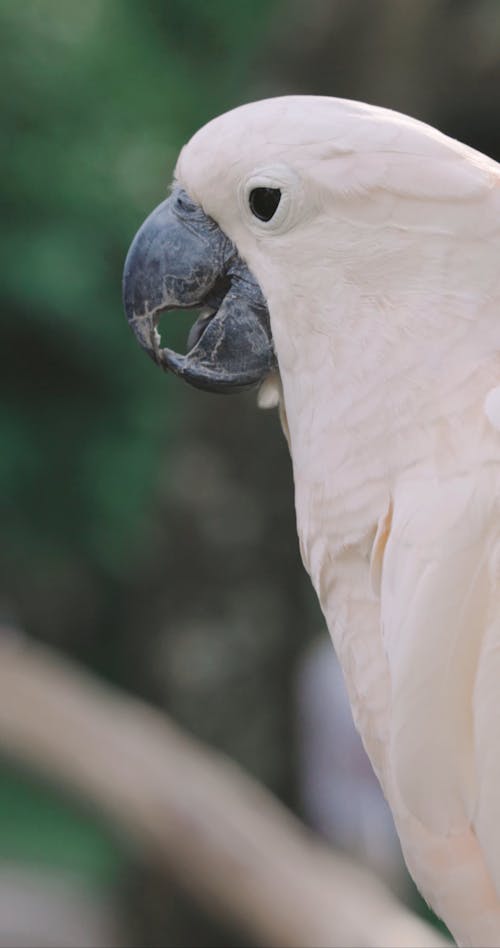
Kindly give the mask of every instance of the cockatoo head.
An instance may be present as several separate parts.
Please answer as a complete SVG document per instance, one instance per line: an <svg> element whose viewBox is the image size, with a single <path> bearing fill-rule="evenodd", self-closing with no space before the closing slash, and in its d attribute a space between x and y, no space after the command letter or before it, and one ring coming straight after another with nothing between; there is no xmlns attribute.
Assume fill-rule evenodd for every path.
<svg viewBox="0 0 500 948"><path fill-rule="evenodd" d="M381 390L384 381L396 414L402 410L395 377L405 380L406 396L428 388L429 372L442 373L442 361L466 323L462 317L470 302L471 248L486 220L482 199L499 180L496 164L426 125L395 112L345 100L323 97L289 96L244 105L213 120L196 133L180 154L171 195L145 220L130 249L124 273L124 308L140 343L159 364L199 387L216 391L233 391L258 384L280 371L288 413L289 403L318 406L319 397L330 400L329 418L349 405L352 423L356 425L356 393L367 393L367 378ZM185 356L161 347L157 325L162 312L181 308L202 310L190 334ZM473 278L488 286L487 260ZM308 427L307 411L302 410L303 424ZM425 364L427 375L417 375ZM379 405L383 416L389 405Z"/></svg>
<svg viewBox="0 0 500 948"><path fill-rule="evenodd" d="M299 348L304 355L300 324L306 322L307 332L332 333L331 317L342 271L342 283L356 281L356 265L365 265L358 224L376 228L380 211L362 200L365 186L376 176L377 152L381 140L390 141L398 131L391 123L392 113L345 101L326 98L298 96L273 99L246 105L220 116L201 129L181 151L171 195L147 219L132 244L125 267L124 294L127 315L141 344L157 362L203 389L230 391L256 384L276 368L276 349L281 362L290 360ZM161 313L176 308L203 309L189 339L190 350L184 357L162 348L156 328Z"/></svg>

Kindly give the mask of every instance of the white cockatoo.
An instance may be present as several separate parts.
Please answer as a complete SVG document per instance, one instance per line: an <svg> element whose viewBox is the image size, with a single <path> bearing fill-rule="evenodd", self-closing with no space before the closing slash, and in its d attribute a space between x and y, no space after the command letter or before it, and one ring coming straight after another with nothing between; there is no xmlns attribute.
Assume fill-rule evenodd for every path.
<svg viewBox="0 0 500 948"><path fill-rule="evenodd" d="M124 295L127 314L141 344L157 362L199 387L225 392L259 384L262 404L278 404L293 463L297 525L303 560L319 598L344 672L354 718L393 813L408 867L422 893L463 946L500 946L500 165L418 121L386 109L336 98L289 96L247 104L209 122L181 151L171 195L149 216L133 242L125 266ZM163 310L202 307L183 356L162 347L156 327Z"/></svg>

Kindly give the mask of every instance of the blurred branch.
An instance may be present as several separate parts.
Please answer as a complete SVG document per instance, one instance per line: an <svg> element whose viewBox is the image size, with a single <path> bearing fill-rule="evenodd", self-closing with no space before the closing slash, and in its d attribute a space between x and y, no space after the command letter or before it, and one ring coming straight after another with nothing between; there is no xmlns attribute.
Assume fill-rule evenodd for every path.
<svg viewBox="0 0 500 948"><path fill-rule="evenodd" d="M101 683L52 652L8 634L0 635L0 749L89 800L145 849L160 859L173 877L205 907L242 928L262 945L308 948L315 946L384 946L390 948L438 946L447 944L436 932L399 904L375 878L333 853L313 837L285 808L229 761L186 736L161 713Z"/></svg>
<svg viewBox="0 0 500 948"><path fill-rule="evenodd" d="M37 868L3 863L0 872L0 948L90 948L108 948L112 945L122 948L131 944L126 937L125 928L115 911L110 898L105 894L86 887L79 878L74 878L66 871L54 871L43 865Z"/></svg>

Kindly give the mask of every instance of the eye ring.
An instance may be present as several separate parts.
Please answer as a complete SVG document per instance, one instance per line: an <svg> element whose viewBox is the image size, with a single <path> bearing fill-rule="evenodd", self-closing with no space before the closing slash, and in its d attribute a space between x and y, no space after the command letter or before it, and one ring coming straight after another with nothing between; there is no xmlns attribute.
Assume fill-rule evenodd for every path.
<svg viewBox="0 0 500 948"><path fill-rule="evenodd" d="M252 232L262 239L285 232L300 216L303 203L303 185L299 174L283 162L254 168L240 183L238 189L238 198L243 217ZM268 208L257 206L259 199L264 197L263 191L270 200ZM260 210L266 210L265 215L257 216Z"/></svg>
<svg viewBox="0 0 500 948"><path fill-rule="evenodd" d="M278 209L282 196L280 188L266 187L256 187L251 190L248 197L250 209L254 217L261 221L266 222L270 221Z"/></svg>

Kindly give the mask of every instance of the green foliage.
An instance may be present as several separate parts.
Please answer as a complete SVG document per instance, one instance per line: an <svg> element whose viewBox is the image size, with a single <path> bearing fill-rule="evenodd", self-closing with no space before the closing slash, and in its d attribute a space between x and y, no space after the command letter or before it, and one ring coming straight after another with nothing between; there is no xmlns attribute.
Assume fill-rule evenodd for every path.
<svg viewBox="0 0 500 948"><path fill-rule="evenodd" d="M0 857L7 862L16 862L30 863L76 874L90 883L108 886L119 877L123 862L124 850L109 830L96 822L94 815L63 798L41 783L26 780L19 771L2 769L0 785Z"/></svg>
<svg viewBox="0 0 500 948"><path fill-rule="evenodd" d="M261 0L241 4L187 0L138 2L134 0L67 0L27 0L21 4L3 3L0 7L0 92L5 143L2 174L5 225L0 236L3 269L1 374L5 399L0 414L0 489L4 543L16 568L32 569L41 558L56 569L62 561L82 558L95 567L118 572L151 507L165 431L176 421L180 406L166 398L165 380L138 351L122 315L120 297L121 270L126 249L138 224L166 191L179 147L198 125L239 100L250 58L274 6Z"/></svg>
<svg viewBox="0 0 500 948"><path fill-rule="evenodd" d="M189 0L24 0L20 3L0 0L0 99L3 139L2 157L1 300L0 509L3 536L0 551L0 605L14 606L29 630L78 652L77 635L86 635L83 653L107 673L115 673L127 648L119 622L128 605L124 594L131 566L155 513L160 477L168 477L168 437L182 418L182 390L176 388L141 354L125 321L121 304L121 274L126 251L137 226L166 192L180 145L207 119L240 101L253 54L275 4L264 0L242 2ZM109 873L118 857L106 833L46 789L3 770L0 783L0 856L70 866L95 876Z"/></svg>

